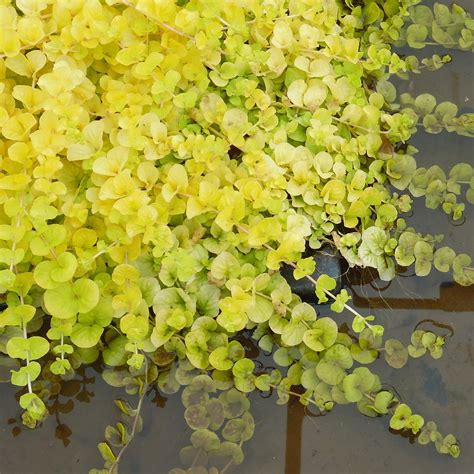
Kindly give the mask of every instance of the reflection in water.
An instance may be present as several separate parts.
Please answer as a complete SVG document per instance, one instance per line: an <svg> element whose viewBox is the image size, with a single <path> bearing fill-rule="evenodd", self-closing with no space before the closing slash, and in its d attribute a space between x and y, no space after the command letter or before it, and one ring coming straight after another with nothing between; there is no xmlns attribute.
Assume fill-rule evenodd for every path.
<svg viewBox="0 0 474 474"><path fill-rule="evenodd" d="M288 403L287 410L286 448L285 457L285 474L299 474L301 470L301 443L303 423L305 415L305 407L297 399L291 398Z"/></svg>
<svg viewBox="0 0 474 474"><path fill-rule="evenodd" d="M64 382L58 391L51 398L48 404L48 408L56 423L54 430L55 437L66 447L70 446L76 428L74 424L65 422L64 417L77 408L77 403L90 404L94 397L94 389L97 377L82 367L78 371L74 379ZM459 308L471 303L471 299L461 295L457 286L442 284L440 288L440 297L434 299L418 298L399 298L380 296L391 289L377 287L378 297L356 295L356 291L360 292L360 279L357 289L355 284L352 289L355 305L360 306L368 306L372 308L411 308L448 311L461 311ZM296 399L292 397L286 408L286 439L284 465L284 474L298 474L308 472L303 466L308 462L303 443L305 436L305 420L318 418L317 422L308 424L314 427L320 425L320 415L312 413ZM452 402L450 393L446 389L442 376L438 369L422 361L422 373L420 389L435 402L442 405ZM147 398L148 404L161 409L154 417L159 421L162 416L183 417L183 408L176 408L171 415L167 406L168 398L161 395L156 387L152 387ZM260 351L248 334L239 340L244 346L248 355L259 360L258 370L267 370L274 362ZM419 320L417 327L426 329L433 325L444 331L444 335L451 336L453 331L451 326L430 318ZM8 420L11 433L15 438L27 429L22 426L20 416ZM260 471L234 468L232 472L243 472L269 474L273 472L281 472L281 466L275 471L266 470ZM126 457L134 458L138 455L134 449L140 449L140 440L136 439ZM168 451L167 457L176 461L179 448ZM338 413L329 414L333 424L338 422ZM350 328L343 322L340 329L350 334ZM273 410L275 400L268 400L269 410ZM96 443L91 443L86 447L91 450L95 450ZM112 420L102 418L101 423L105 425ZM100 374L101 367L95 365L94 370ZM139 472L125 468L122 472ZM257 431L255 443L260 443ZM95 410L91 416L98 416ZM282 433L275 433L274 436L281 436ZM315 432L315 428L311 428L311 433ZM180 447L185 446L185 439ZM374 281L367 277L373 285ZM318 447L318 451L326 448ZM348 275L347 280L353 279ZM170 438L175 433L170 433ZM34 434L40 436L40 432ZM163 470L159 474L167 472ZM82 470L75 472L86 472Z"/></svg>
<svg viewBox="0 0 474 474"><path fill-rule="evenodd" d="M431 298L407 297L403 294L398 297L384 295L394 289L391 284L379 286L380 282L371 271L351 271L345 274L345 286L350 288L355 306L361 307L399 309L421 309L448 311L468 311L473 309L473 302L464 288L452 283L440 283L439 298ZM66 447L70 446L75 426L64 421L64 415L70 414L76 407L77 402L89 405L95 396L92 388L96 382L96 375L87 375L87 369L81 367L77 372L74 379L63 382L51 397L48 403L48 408L56 423L54 430L55 437ZM299 474L304 472L304 450L303 446L305 419L321 418L322 414L314 414L306 407L300 404L298 399L292 397L286 408L286 439L284 465L284 474ZM431 394L431 398L439 403L446 404L448 396L439 370L424 363L422 385L424 392ZM257 370L262 372L272 368L273 361L267 354L263 354L247 332L238 337L244 347L247 355L256 361ZM443 336L453 336L453 328L449 325L430 318L425 318L417 323L415 328L434 329L430 325L445 331ZM166 410L168 398L163 396L155 386L151 387L147 395L148 404ZM13 437L19 436L25 428L21 422L21 416L7 420ZM341 323L340 330L351 335L350 329L346 323ZM139 442L137 440L126 455L134 458L134 450ZM411 443L415 439L406 434L389 430L395 434L408 438ZM176 461L178 449L167 455ZM102 367L97 364L93 367L96 373L101 373ZM172 415L182 417L184 408ZM233 468L233 472L255 472ZM337 417L337 413L331 413L329 418ZM369 289L378 296L368 294ZM274 400L268 400L268 404L275 404ZM95 445L91 442L90 449L95 449ZM103 424L112 421L102 419ZM364 297L358 294L365 291ZM157 413L158 418L164 415ZM271 471L260 471L264 474ZM406 275L398 275L400 279ZM16 395L18 399L21 391ZM316 426L313 420L312 426ZM134 472L126 470L122 472Z"/></svg>
<svg viewBox="0 0 474 474"><path fill-rule="evenodd" d="M389 288L392 282L389 282L383 286L376 286L380 281L372 269L356 269L345 274L344 286L350 290L354 304L358 308L413 309L419 309L439 310L451 312L474 311L474 300L472 296L472 288L466 288L451 282L440 284L440 297L434 299L395 297L383 297L381 293ZM301 474L301 458L303 430L303 424L305 417L320 417L326 414L313 414L294 397L288 402L287 413L286 437L285 474ZM438 370L427 366L425 371L426 377L424 388L427 393L432 393L435 386L437 398L446 403L447 396ZM425 319L418 322L413 330L418 329L433 330L433 326L446 331L438 335L445 337L451 337L454 333L452 326L432 319ZM362 285L368 285L378 293L379 297L357 295L355 288ZM410 432L398 431L388 428L391 433L408 439L411 444L415 443L416 435ZM353 336L347 324L343 323L338 330ZM391 390L402 400L401 396L394 386L386 386Z"/></svg>
<svg viewBox="0 0 474 474"><path fill-rule="evenodd" d="M94 396L94 392L87 387L94 384L96 380L96 376L86 376L86 367L82 366L75 371L74 379L62 381L61 385L57 384L51 389L52 393L47 401L45 401L49 413L53 416L56 423L55 432L55 437L66 447L71 443L70 438L73 432L69 426L61 421L61 415L71 413L75 406L74 400L83 403L89 404ZM11 429L11 433L13 437L17 437L25 430L29 430L22 422L20 410L15 418L9 418L7 422ZM24 392L23 388L14 395L17 401Z"/></svg>
<svg viewBox="0 0 474 474"><path fill-rule="evenodd" d="M445 282L440 285L439 290L440 297L436 298L429 298L403 297L399 298L387 297L365 297L360 295L351 287L353 301L356 306L362 308L378 308L401 309L428 310L440 310L448 312L467 312L474 311L474 299L472 299L472 288L461 286L452 282ZM377 288L378 293L384 291L389 285L383 288Z"/></svg>
<svg viewBox="0 0 474 474"><path fill-rule="evenodd" d="M326 416L327 412L323 413L313 413L309 407L301 404L297 398L290 398L287 407L286 436L285 466L284 470L285 474L301 474L301 458L302 452L301 445L303 434L303 424L306 417L315 418Z"/></svg>

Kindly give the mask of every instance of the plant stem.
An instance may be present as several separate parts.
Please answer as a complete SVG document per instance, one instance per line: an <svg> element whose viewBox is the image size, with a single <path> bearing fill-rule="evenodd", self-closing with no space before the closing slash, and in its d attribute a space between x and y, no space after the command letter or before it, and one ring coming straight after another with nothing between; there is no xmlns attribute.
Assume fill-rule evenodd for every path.
<svg viewBox="0 0 474 474"><path fill-rule="evenodd" d="M64 344L64 334L65 333L61 332L61 339L60 343L62 347ZM64 360L64 352L65 351L61 350L61 360Z"/></svg>
<svg viewBox="0 0 474 474"><path fill-rule="evenodd" d="M292 395L297 397L301 399L302 398L302 394L288 390L282 388L276 385L272 384L267 385L277 390L279 390L289 395ZM322 412L316 402L312 399L308 397L309 398L305 398L305 400L317 407L320 413Z"/></svg>
<svg viewBox="0 0 474 474"><path fill-rule="evenodd" d="M215 135L221 138L227 142L228 142L228 140L226 136L221 132L215 129L214 127L210 126L208 128L209 132L210 131Z"/></svg>
<svg viewBox="0 0 474 474"><path fill-rule="evenodd" d="M351 307L345 303L344 304L344 308L351 312L352 313L356 316L363 317L361 314ZM324 289L324 293L329 296L336 301L338 299L337 298L333 293L328 290ZM317 281L311 276L306 274L305 278L306 278L310 281L316 286L317 285ZM294 268L297 268L296 264L292 262L286 262L286 263Z"/></svg>
<svg viewBox="0 0 474 474"><path fill-rule="evenodd" d="M233 463L233 459L231 459L224 467L220 472L220 474L224 474L227 470Z"/></svg>
<svg viewBox="0 0 474 474"><path fill-rule="evenodd" d="M375 402L375 397L374 397L371 395L367 393L364 393L364 396L368 399L374 402Z"/></svg>
<svg viewBox="0 0 474 474"><path fill-rule="evenodd" d="M137 428L141 410L146 393L148 385L147 377L148 375L148 366L146 356L144 361L145 367L145 378L144 383L137 407L131 431L127 441L122 447L117 455L115 460L112 464L108 469L109 474L114 474L114 468L118 468L119 463L121 458L126 450L133 439L136 433Z"/></svg>
<svg viewBox="0 0 474 474"><path fill-rule="evenodd" d="M370 132L374 132L383 134L387 134L391 132L388 130L384 130L370 129L357 124L354 124L341 119L333 115L332 119L337 121L338 122L348 126L358 128L365 131Z"/></svg>
<svg viewBox="0 0 474 474"><path fill-rule="evenodd" d="M27 377L27 385L29 393L33 393L32 388L30 375L28 372ZM23 323L23 337L26 341L28 339L27 330L27 322ZM24 304L24 300L23 293L24 292L20 291L19 296L21 305L23 305ZM26 351L26 365L28 366L30 362L29 357L29 353L30 352Z"/></svg>
<svg viewBox="0 0 474 474"><path fill-rule="evenodd" d="M15 222L15 229L19 229L21 222L21 214L23 210L24 212L24 193L22 193L20 199L20 212L18 213L17 218ZM15 233L12 248L12 255L10 259L10 271L13 271L16 247L17 247L17 240L16 235Z"/></svg>

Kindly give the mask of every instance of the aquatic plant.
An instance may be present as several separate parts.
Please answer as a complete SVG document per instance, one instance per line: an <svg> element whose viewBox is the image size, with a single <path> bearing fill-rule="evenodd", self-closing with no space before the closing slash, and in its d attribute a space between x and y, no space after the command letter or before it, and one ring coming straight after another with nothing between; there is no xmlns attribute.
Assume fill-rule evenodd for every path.
<svg viewBox="0 0 474 474"><path fill-rule="evenodd" d="M392 280L398 267L413 267L421 277L433 271L451 272L456 283L470 286L474 281L471 257L441 244L442 236L424 235L405 223L414 198L424 196L428 208L441 208L455 220L461 218L466 201L474 202L474 175L472 165L460 162L447 172L438 166L420 168L414 157L418 150L407 142L419 129L474 136L474 115L425 93L414 97L398 93L391 80L438 69L450 61L449 55L420 58L398 54L394 48L406 45L415 49L434 44L473 52L474 21L463 9L436 4L432 9L412 0L367 1L259 0L81 0L65 2L46 0L3 0L0 9L0 291L6 308L0 315L0 363L11 368L11 383L23 388L19 399L25 425L34 428L48 415L45 403L79 367L101 360L105 381L140 397L136 408L117 400L124 419L106 430L106 442L99 444L107 472L116 472L121 456L140 427L140 407L150 386L170 394L181 390L186 421L192 429L191 444L181 452L186 469L199 461L211 474L243 461L242 444L252 437L254 425L246 393L275 390L282 405L293 395L325 412L335 405L352 403L366 416L390 415L390 428L413 433L421 444L434 443L438 452L459 456L459 444L453 435L442 436L433 421L426 423L367 367L382 354L388 364L400 369L410 357L441 357L445 339L431 331L415 330L408 346L395 339L384 339L384 328L370 315L362 315L350 305L350 294L329 275L318 273L314 258L304 253L328 245L336 249L349 265L375 268L382 280ZM330 303L333 316L323 316L296 295L280 272L282 264L293 266L295 279L307 278L314 286L316 303ZM280 369L259 370L237 337L246 331L269 353ZM349 315L352 335L339 330Z"/></svg>

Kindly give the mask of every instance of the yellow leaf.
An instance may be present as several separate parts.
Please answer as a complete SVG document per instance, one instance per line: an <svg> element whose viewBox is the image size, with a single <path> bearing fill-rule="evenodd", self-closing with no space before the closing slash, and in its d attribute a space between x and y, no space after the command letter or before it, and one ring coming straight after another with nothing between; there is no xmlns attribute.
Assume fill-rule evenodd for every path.
<svg viewBox="0 0 474 474"><path fill-rule="evenodd" d="M186 192L188 185L188 178L186 170L182 165L178 164L174 164L168 171L165 179L166 183L162 189L162 194L164 198L169 203L175 195L180 192Z"/></svg>
<svg viewBox="0 0 474 474"><path fill-rule="evenodd" d="M0 189L12 191L16 191L24 189L31 181L31 176L24 174L14 174L6 176L0 178Z"/></svg>
<svg viewBox="0 0 474 474"><path fill-rule="evenodd" d="M43 24L40 18L30 17L22 17L18 22L17 27L17 31L20 39L22 43L32 45L38 43L42 39L44 35L44 31Z"/></svg>
<svg viewBox="0 0 474 474"><path fill-rule="evenodd" d="M10 118L3 126L1 131L5 138L12 140L19 141L23 141L27 136L29 132L33 127L36 123L35 117L30 113L20 113Z"/></svg>

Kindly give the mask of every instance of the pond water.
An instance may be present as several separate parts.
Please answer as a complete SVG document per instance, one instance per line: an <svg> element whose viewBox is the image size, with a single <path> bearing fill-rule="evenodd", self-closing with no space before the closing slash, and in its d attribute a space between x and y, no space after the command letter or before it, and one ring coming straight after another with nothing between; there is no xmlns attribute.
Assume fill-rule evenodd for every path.
<svg viewBox="0 0 474 474"><path fill-rule="evenodd" d="M356 305L362 312L375 314L390 336L408 342L411 331L421 320L432 319L452 327L455 333L448 341L443 359L436 361L428 357L409 361L401 372L389 367L381 360L372 365L383 381L393 385L404 400L428 420L433 419L443 433L453 432L463 444L460 459L437 455L432 445L423 447L389 431L387 417L373 419L361 416L353 406L340 406L324 417L313 417L297 401L285 406L277 406L274 399L265 399L255 393L251 397L253 414L257 425L254 438L244 445L245 463L227 472L258 474L361 473L468 473L474 472L474 389L474 291L470 288L462 288L449 281L449 276L434 271L429 277L418 278L409 272L399 276L387 286L365 274L348 273L345 284L353 293ZM105 426L118 420L113 398L127 398L121 390L108 387L94 368L86 368L75 380L65 383L55 405L56 413L48 418L40 429L32 431L20 426L14 388L6 384L0 384L0 474L86 473L91 467L101 467L101 459L96 447L102 439ZM120 473L164 473L179 465L178 455L180 448L188 444L190 432L183 419L180 396L163 397L153 394L146 398L143 409L144 428L128 449L121 464ZM438 72L426 73L401 86L417 93L428 91L442 100L452 100L464 110L472 109L474 101L472 56L455 52L452 63ZM419 231L445 234L446 242L457 251L474 255L474 214L472 206L466 209L466 221L461 225L454 225L443 212L425 210L423 202L417 202L412 220ZM420 149L417 159L420 165L441 164L445 169L459 161L472 162L474 140L450 134L430 135L420 132L411 143ZM348 315L340 314L340 323L351 321ZM271 360L262 357L262 362L271 366Z"/></svg>

